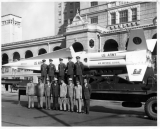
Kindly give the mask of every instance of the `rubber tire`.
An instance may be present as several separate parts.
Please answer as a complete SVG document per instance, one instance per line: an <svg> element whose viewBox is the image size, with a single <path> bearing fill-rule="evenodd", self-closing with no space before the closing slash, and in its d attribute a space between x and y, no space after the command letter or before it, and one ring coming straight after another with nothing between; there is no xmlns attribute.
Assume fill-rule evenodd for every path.
<svg viewBox="0 0 160 129"><path fill-rule="evenodd" d="M157 96L155 96L150 98L146 101L145 106L145 112L149 118L153 120L157 120L157 113L154 113L152 109L152 105L156 103L157 105Z"/></svg>

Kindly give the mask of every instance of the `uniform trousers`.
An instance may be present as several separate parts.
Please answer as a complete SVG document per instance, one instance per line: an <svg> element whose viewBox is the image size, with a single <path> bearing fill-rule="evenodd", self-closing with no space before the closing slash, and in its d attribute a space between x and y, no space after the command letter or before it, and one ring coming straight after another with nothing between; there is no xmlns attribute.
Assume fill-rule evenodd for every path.
<svg viewBox="0 0 160 129"><path fill-rule="evenodd" d="M54 78L54 76L49 76L49 78L50 84Z"/></svg>
<svg viewBox="0 0 160 129"><path fill-rule="evenodd" d="M41 76L42 80L43 84L44 83L45 85L47 76L48 75L44 76L45 75Z"/></svg>
<svg viewBox="0 0 160 129"><path fill-rule="evenodd" d="M28 95L28 108L33 107L34 109L34 96L32 95Z"/></svg>
<svg viewBox="0 0 160 129"><path fill-rule="evenodd" d="M60 110L62 110L66 111L66 97L60 97Z"/></svg>
<svg viewBox="0 0 160 129"><path fill-rule="evenodd" d="M58 110L58 97L53 97L55 96L52 97L53 101L53 109Z"/></svg>
<svg viewBox="0 0 160 129"><path fill-rule="evenodd" d="M45 96L46 108L46 109L50 109L50 96Z"/></svg>
<svg viewBox="0 0 160 129"><path fill-rule="evenodd" d="M44 108L43 107L43 96L37 96L38 103L38 107Z"/></svg>
<svg viewBox="0 0 160 129"><path fill-rule="evenodd" d="M88 114L89 114L90 103L90 99L84 99L84 112Z"/></svg>
<svg viewBox="0 0 160 129"><path fill-rule="evenodd" d="M82 105L81 104L81 99L79 98L75 100L77 101L76 102L77 112L81 112Z"/></svg>
<svg viewBox="0 0 160 129"><path fill-rule="evenodd" d="M76 75L76 81L80 81L80 84L83 85L83 79L82 75Z"/></svg>
<svg viewBox="0 0 160 129"><path fill-rule="evenodd" d="M68 104L67 102L68 106L68 111L73 111L73 106L74 104L73 97L68 97Z"/></svg>

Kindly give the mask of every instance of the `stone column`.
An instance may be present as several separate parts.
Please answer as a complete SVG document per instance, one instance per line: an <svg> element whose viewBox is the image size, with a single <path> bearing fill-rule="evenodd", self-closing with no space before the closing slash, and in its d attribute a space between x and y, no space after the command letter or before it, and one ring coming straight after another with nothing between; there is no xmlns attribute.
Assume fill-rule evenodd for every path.
<svg viewBox="0 0 160 129"><path fill-rule="evenodd" d="M119 24L120 23L119 18L119 11L116 11L116 24Z"/></svg>

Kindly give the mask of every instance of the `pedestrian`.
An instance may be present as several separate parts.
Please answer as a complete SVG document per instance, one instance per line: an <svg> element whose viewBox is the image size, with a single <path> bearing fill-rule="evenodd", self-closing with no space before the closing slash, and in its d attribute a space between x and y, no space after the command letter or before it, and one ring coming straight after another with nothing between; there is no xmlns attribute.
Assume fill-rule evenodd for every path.
<svg viewBox="0 0 160 129"><path fill-rule="evenodd" d="M61 80L60 89L60 111L62 111L62 110L66 111L66 99L67 91L67 87L65 83L64 84L64 80Z"/></svg>
<svg viewBox="0 0 160 129"><path fill-rule="evenodd" d="M50 101L51 97L50 99L51 95L50 91L51 89L51 83L49 82L49 78L46 79L46 84L44 86L45 99L46 107L46 111L47 109L50 110Z"/></svg>
<svg viewBox="0 0 160 129"><path fill-rule="evenodd" d="M42 81L45 85L47 76L48 69L48 65L44 63L46 63L46 60L44 58L42 61L43 64L41 66L41 75Z"/></svg>
<svg viewBox="0 0 160 129"><path fill-rule="evenodd" d="M76 81L77 84L76 85L74 89L74 97L76 102L77 112L77 113L81 113L82 105L81 106L82 96L82 86L81 86L79 81Z"/></svg>
<svg viewBox="0 0 160 129"><path fill-rule="evenodd" d="M69 85L67 85L67 90L68 104L68 111L69 111L73 112L74 100L74 85L72 81L72 78L69 78Z"/></svg>
<svg viewBox="0 0 160 129"><path fill-rule="evenodd" d="M30 77L30 81L31 82L27 83L26 90L26 94L28 97L28 109L33 108L34 108L34 99L35 91L35 87L33 81L32 77L31 79Z"/></svg>
<svg viewBox="0 0 160 129"><path fill-rule="evenodd" d="M67 81L69 85L69 78L73 78L72 79L73 82L74 70L74 63L72 61L72 57L68 57L68 62L66 67L67 77Z"/></svg>
<svg viewBox="0 0 160 129"><path fill-rule="evenodd" d="M87 114L89 114L90 103L90 99L91 93L92 92L91 85L88 83L86 77L84 80L83 93L84 107L84 112Z"/></svg>
<svg viewBox="0 0 160 129"><path fill-rule="evenodd" d="M43 84L41 78L38 79L37 89L37 93L38 107L39 109L43 109L43 103L44 89L44 82Z"/></svg>
<svg viewBox="0 0 160 129"><path fill-rule="evenodd" d="M58 110L58 100L60 89L59 88L58 79L56 78L55 77L53 81L52 79L51 90L52 97L53 103L53 110Z"/></svg>
<svg viewBox="0 0 160 129"><path fill-rule="evenodd" d="M80 81L80 84L83 85L83 80L82 76L83 74L84 66L82 62L80 62L80 57L78 56L76 57L77 61L75 64L75 70L76 80Z"/></svg>
<svg viewBox="0 0 160 129"><path fill-rule="evenodd" d="M63 62L63 59L61 58L59 59L60 63L58 66L59 76L59 84L61 80L64 80L65 72L66 66Z"/></svg>
<svg viewBox="0 0 160 129"><path fill-rule="evenodd" d="M55 76L56 67L55 66L52 62L54 61L51 59L49 59L50 64L48 66L48 74L50 82L51 83Z"/></svg>

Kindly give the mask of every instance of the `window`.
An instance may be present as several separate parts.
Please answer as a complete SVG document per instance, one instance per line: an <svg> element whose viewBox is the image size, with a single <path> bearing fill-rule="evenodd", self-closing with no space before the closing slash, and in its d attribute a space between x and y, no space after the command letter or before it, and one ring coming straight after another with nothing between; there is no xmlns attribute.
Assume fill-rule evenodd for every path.
<svg viewBox="0 0 160 129"><path fill-rule="evenodd" d="M72 23L73 19L70 19L70 25Z"/></svg>
<svg viewBox="0 0 160 129"><path fill-rule="evenodd" d="M89 42L89 45L92 49L94 46L94 40L91 39Z"/></svg>
<svg viewBox="0 0 160 129"><path fill-rule="evenodd" d="M61 23L61 20L59 20L59 23Z"/></svg>
<svg viewBox="0 0 160 129"><path fill-rule="evenodd" d="M136 21L137 19L137 8L133 8L135 9L132 9L132 21Z"/></svg>
<svg viewBox="0 0 160 129"><path fill-rule="evenodd" d="M71 1L70 6L73 6L73 3Z"/></svg>
<svg viewBox="0 0 160 129"><path fill-rule="evenodd" d="M70 10L71 15L73 12L73 10Z"/></svg>
<svg viewBox="0 0 160 129"><path fill-rule="evenodd" d="M64 20L64 24L67 24L67 20Z"/></svg>
<svg viewBox="0 0 160 129"><path fill-rule="evenodd" d="M114 24L116 24L116 13L111 13L111 22L112 26Z"/></svg>
<svg viewBox="0 0 160 129"><path fill-rule="evenodd" d="M128 22L128 11L126 10L122 11L120 11L120 23Z"/></svg>
<svg viewBox="0 0 160 129"><path fill-rule="evenodd" d="M98 23L98 16L96 17L92 17L91 20L91 24L94 23Z"/></svg>
<svg viewBox="0 0 160 129"><path fill-rule="evenodd" d="M91 2L91 6L95 6L98 5L98 2Z"/></svg>
<svg viewBox="0 0 160 129"><path fill-rule="evenodd" d="M61 11L59 11L59 16L61 16Z"/></svg>
<svg viewBox="0 0 160 129"><path fill-rule="evenodd" d="M61 7L61 3L57 4L60 6L58 7Z"/></svg>

